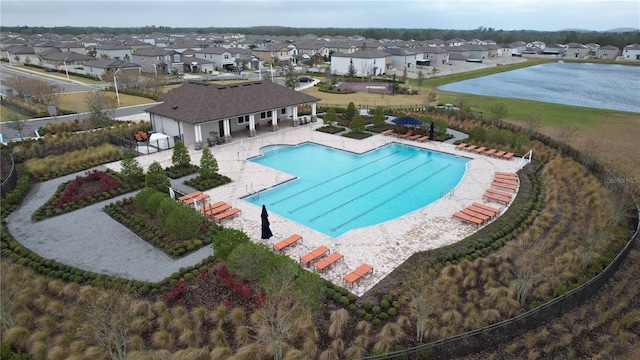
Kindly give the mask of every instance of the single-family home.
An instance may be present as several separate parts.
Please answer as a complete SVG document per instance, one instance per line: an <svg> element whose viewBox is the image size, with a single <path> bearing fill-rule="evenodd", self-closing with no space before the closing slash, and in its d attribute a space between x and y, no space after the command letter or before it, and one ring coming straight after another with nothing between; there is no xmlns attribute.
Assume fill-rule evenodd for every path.
<svg viewBox="0 0 640 360"><path fill-rule="evenodd" d="M407 69L415 69L416 65L416 53L412 49L396 48L385 48L383 51L386 53L391 55L391 65L398 70L401 71L406 68Z"/></svg>
<svg viewBox="0 0 640 360"><path fill-rule="evenodd" d="M335 53L332 55L331 66L331 72L340 75L344 75L348 73L351 66L355 71L355 75L360 77L371 76L379 76L385 74L388 68L390 68L392 60L392 56L385 52L371 49L373 50L359 50L355 52L346 54L342 53Z"/></svg>
<svg viewBox="0 0 640 360"><path fill-rule="evenodd" d="M164 49L164 48L153 47L151 48L142 48L132 54L131 58L132 58L131 62L135 63L141 66L143 72L159 74L179 73L183 73L183 62L181 54L173 50Z"/></svg>
<svg viewBox="0 0 640 360"><path fill-rule="evenodd" d="M320 43L316 41L314 42L302 42L296 43L296 46L300 55L301 55L305 58L311 59L315 56L329 57L329 53L330 51L326 44L327 43Z"/></svg>
<svg viewBox="0 0 640 360"><path fill-rule="evenodd" d="M425 46L413 49L414 52L416 52L416 64L420 66L433 66L444 65L449 62L449 52L443 47L439 47L427 45Z"/></svg>
<svg viewBox="0 0 640 360"><path fill-rule="evenodd" d="M141 66L134 63L116 59L95 59L84 62L84 74L96 76L101 79L106 75L112 75L116 72L123 75L138 75L141 71Z"/></svg>
<svg viewBox="0 0 640 360"><path fill-rule="evenodd" d="M498 45L497 54L495 54L499 57L510 57L514 54L514 49L510 44L506 43L503 43Z"/></svg>
<svg viewBox="0 0 640 360"><path fill-rule="evenodd" d="M589 53L589 49L584 45L573 42L565 45L567 45L565 52L565 57L574 58L585 58Z"/></svg>
<svg viewBox="0 0 640 360"><path fill-rule="evenodd" d="M562 56L565 54L566 46L561 44L550 44L546 46L547 47L543 50L543 54L547 55L551 55Z"/></svg>
<svg viewBox="0 0 640 360"><path fill-rule="evenodd" d="M309 104L312 110L312 121L316 120L316 104L320 99L268 81L253 81L226 85L195 82L187 82L165 94L161 103L145 110L150 114L150 121L154 131L165 134L181 141L186 145L202 144L208 140L223 139L227 142L231 141L234 132L245 131L252 137L257 135L257 130L264 129L276 132L279 128L279 122L287 121L293 126L298 126L298 106Z"/></svg>
<svg viewBox="0 0 640 360"><path fill-rule="evenodd" d="M84 67L85 63L96 59L93 56L81 54L73 52L63 52L58 49L52 49L44 53L39 54L40 61L39 65L46 68L50 68L71 73L85 74Z"/></svg>
<svg viewBox="0 0 640 360"><path fill-rule="evenodd" d="M131 61L133 52L132 49L128 46L116 44L102 44L97 46L95 50L96 54L96 58L105 59L117 59L127 61Z"/></svg>
<svg viewBox="0 0 640 360"><path fill-rule="evenodd" d="M207 60L215 64L215 68L220 68L220 70L225 67L233 67L237 66L235 59L229 49L223 47L211 46L204 49L196 51L194 54L195 58Z"/></svg>
<svg viewBox="0 0 640 360"><path fill-rule="evenodd" d="M630 44L632 45L628 45L623 48L622 56L624 60L640 60L640 44Z"/></svg>
<svg viewBox="0 0 640 360"><path fill-rule="evenodd" d="M297 49L294 53L292 48L290 48L290 44L280 43L271 43L261 47L257 47L251 50L253 56L254 56L262 61L271 63L278 62L282 64L286 64L295 63L294 55L297 55Z"/></svg>
<svg viewBox="0 0 640 360"><path fill-rule="evenodd" d="M614 60L620 55L620 51L617 47L610 45L605 45L607 46L602 46L598 48L595 50L595 54L596 58L601 59L607 59Z"/></svg>
<svg viewBox="0 0 640 360"><path fill-rule="evenodd" d="M39 58L35 52L33 46L18 45L14 45L3 49L1 57L6 58L9 60L10 65L20 65L26 63L39 64Z"/></svg>

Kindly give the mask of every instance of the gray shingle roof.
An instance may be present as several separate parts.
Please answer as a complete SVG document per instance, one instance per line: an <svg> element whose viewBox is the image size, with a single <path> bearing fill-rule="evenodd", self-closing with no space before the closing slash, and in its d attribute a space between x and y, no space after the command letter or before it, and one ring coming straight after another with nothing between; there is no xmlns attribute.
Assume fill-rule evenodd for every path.
<svg viewBox="0 0 640 360"><path fill-rule="evenodd" d="M163 98L163 103L152 107L146 110L147 112L160 115L193 124L229 118L302 104L316 102L320 99L268 81L256 81L225 85L188 82L175 89L170 90Z"/></svg>

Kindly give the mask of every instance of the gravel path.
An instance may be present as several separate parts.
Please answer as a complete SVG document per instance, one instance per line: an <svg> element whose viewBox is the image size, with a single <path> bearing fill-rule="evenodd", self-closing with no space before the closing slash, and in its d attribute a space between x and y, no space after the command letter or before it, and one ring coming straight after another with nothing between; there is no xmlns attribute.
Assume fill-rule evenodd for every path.
<svg viewBox="0 0 640 360"><path fill-rule="evenodd" d="M181 268L193 265L213 254L211 247L207 246L187 256L175 260L146 242L104 213L103 208L108 203L134 195L130 193L72 212L37 222L31 222L31 215L53 195L59 185L85 173L78 173L35 184L18 209L7 217L9 231L23 246L45 258L49 258L80 269L97 273L148 282L159 282ZM102 166L95 169L107 170Z"/></svg>

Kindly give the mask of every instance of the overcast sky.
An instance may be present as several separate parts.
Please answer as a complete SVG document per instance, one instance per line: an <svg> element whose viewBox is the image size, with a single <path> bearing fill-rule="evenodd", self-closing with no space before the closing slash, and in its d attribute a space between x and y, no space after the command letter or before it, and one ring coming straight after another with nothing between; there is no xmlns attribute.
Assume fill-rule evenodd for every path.
<svg viewBox="0 0 640 360"><path fill-rule="evenodd" d="M163 26L174 27L220 27L279 26L311 28L326 27L349 28L394 28L475 29L481 26L498 30L529 30L552 31L573 28L601 31L624 27L640 28L640 0L427 0L403 1L381 0L294 0L284 1L256 0L252 1L236 0L183 1L177 0L111 0L107 1L63 0L38 1L28 0L0 0L1 24L5 26L90 26L123 27Z"/></svg>

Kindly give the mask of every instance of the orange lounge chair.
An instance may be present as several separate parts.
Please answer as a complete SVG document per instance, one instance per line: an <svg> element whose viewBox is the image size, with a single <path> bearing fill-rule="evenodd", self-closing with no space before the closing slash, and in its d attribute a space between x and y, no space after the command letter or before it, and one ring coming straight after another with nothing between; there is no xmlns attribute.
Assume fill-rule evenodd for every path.
<svg viewBox="0 0 640 360"><path fill-rule="evenodd" d="M491 206L476 202L475 202L471 205L479 208L481 208L485 210L490 211L497 215L501 210L500 208L496 208Z"/></svg>
<svg viewBox="0 0 640 360"><path fill-rule="evenodd" d="M408 130L406 134L397 135L397 137L402 138L407 138L413 134L413 130Z"/></svg>
<svg viewBox="0 0 640 360"><path fill-rule="evenodd" d="M497 190L490 188L486 190L486 192L491 193L495 195L502 196L507 198L511 198L512 196L512 194L504 191Z"/></svg>
<svg viewBox="0 0 640 360"><path fill-rule="evenodd" d="M505 197L489 193L490 192L487 192L482 196L489 199L507 204L510 202L510 198Z"/></svg>
<svg viewBox="0 0 640 360"><path fill-rule="evenodd" d="M202 193L194 197L189 198L185 200L183 200L183 203L186 205L192 205L196 201L200 202L205 200L209 198L209 195L205 193Z"/></svg>
<svg viewBox="0 0 640 360"><path fill-rule="evenodd" d="M514 153L512 152L510 152L505 154L501 157L507 160L510 160L514 155Z"/></svg>
<svg viewBox="0 0 640 360"><path fill-rule="evenodd" d="M480 147L476 149L474 149L475 152L479 154L486 150L486 147Z"/></svg>
<svg viewBox="0 0 640 360"><path fill-rule="evenodd" d="M488 218L492 218L496 216L496 213L492 211L487 210L470 205L465 209L467 209L476 213L478 213L490 217Z"/></svg>
<svg viewBox="0 0 640 360"><path fill-rule="evenodd" d="M491 185L498 188L505 189L513 191L517 190L517 186L518 185L509 183L494 181Z"/></svg>
<svg viewBox="0 0 640 360"><path fill-rule="evenodd" d="M350 273L344 276L344 281L352 285L358 280L363 277L369 272L373 272L373 268L372 266L365 263L364 263Z"/></svg>
<svg viewBox="0 0 640 360"><path fill-rule="evenodd" d="M193 198L202 194L202 192L200 191L195 191L195 192L178 197L177 200L182 201L192 198Z"/></svg>
<svg viewBox="0 0 640 360"><path fill-rule="evenodd" d="M465 143L461 143L455 147L455 150L460 150L467 146L467 144Z"/></svg>
<svg viewBox="0 0 640 360"><path fill-rule="evenodd" d="M294 234L284 240L277 243L273 245L274 250L280 251L291 245L295 244L297 242L302 240L302 236L298 234Z"/></svg>
<svg viewBox="0 0 640 360"><path fill-rule="evenodd" d="M500 158L507 152L503 151L499 151L495 153L494 152L494 157Z"/></svg>
<svg viewBox="0 0 640 360"><path fill-rule="evenodd" d="M411 140L416 140L424 135L417 134L409 137L407 138Z"/></svg>
<svg viewBox="0 0 640 360"><path fill-rule="evenodd" d="M423 136L419 138L416 140L422 142L429 140L429 136Z"/></svg>
<svg viewBox="0 0 640 360"><path fill-rule="evenodd" d="M519 183L519 178L500 175L495 175L494 177L494 181L504 182L508 183L515 184Z"/></svg>
<svg viewBox="0 0 640 360"><path fill-rule="evenodd" d="M226 204L226 202L222 201L218 201L218 202L211 204L208 205L202 208L201 211L206 211L210 209L218 207Z"/></svg>
<svg viewBox="0 0 640 360"><path fill-rule="evenodd" d="M485 152L484 151L484 155L492 155L498 150L494 149L490 149Z"/></svg>
<svg viewBox="0 0 640 360"><path fill-rule="evenodd" d="M466 215L482 220L483 223L491 219L491 216L485 215L474 211L468 208L466 208L460 211L460 212Z"/></svg>
<svg viewBox="0 0 640 360"><path fill-rule="evenodd" d="M461 212L457 212L453 214L453 216L466 221L474 223L477 226L479 226L483 224L483 222L481 219L470 216Z"/></svg>
<svg viewBox="0 0 640 360"><path fill-rule="evenodd" d="M335 252L319 261L315 263L314 262L314 267L319 271L321 272L326 268L343 258L343 255L336 252Z"/></svg>
<svg viewBox="0 0 640 360"><path fill-rule="evenodd" d="M325 254L330 252L329 248L323 245L319 247L307 254L300 257L300 262L306 264L307 266L314 261Z"/></svg>
<svg viewBox="0 0 640 360"><path fill-rule="evenodd" d="M496 171L495 174L497 176L502 176L513 177L518 178L518 174L516 173L504 172Z"/></svg>
<svg viewBox="0 0 640 360"><path fill-rule="evenodd" d="M462 149L468 151L469 151L469 152L476 149L478 147L475 145L471 145Z"/></svg>
<svg viewBox="0 0 640 360"><path fill-rule="evenodd" d="M215 220L220 221L227 218L232 216L240 212L241 210L238 208L232 208L230 209L225 211L221 213L213 215L213 217Z"/></svg>
<svg viewBox="0 0 640 360"><path fill-rule="evenodd" d="M380 133L380 134L385 136L393 134L394 130L392 129L388 129L390 130L386 130Z"/></svg>
<svg viewBox="0 0 640 360"><path fill-rule="evenodd" d="M224 212L231 209L231 205L224 203L226 204L218 205L220 206L210 208L204 211L204 215L208 217L213 217L213 216Z"/></svg>

